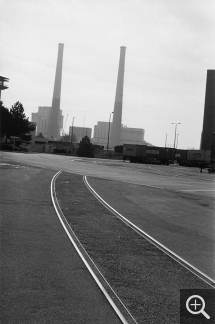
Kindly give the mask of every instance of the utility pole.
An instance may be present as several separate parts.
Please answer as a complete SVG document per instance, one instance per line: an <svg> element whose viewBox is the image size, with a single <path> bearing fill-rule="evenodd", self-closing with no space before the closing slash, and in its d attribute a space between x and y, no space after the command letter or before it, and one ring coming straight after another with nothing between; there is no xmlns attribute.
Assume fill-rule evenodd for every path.
<svg viewBox="0 0 215 324"><path fill-rule="evenodd" d="M167 135L169 134L166 133L165 146L166 148L167 140Z"/></svg>
<svg viewBox="0 0 215 324"><path fill-rule="evenodd" d="M178 138L179 134L177 134L176 149L177 149L178 143Z"/></svg>
<svg viewBox="0 0 215 324"><path fill-rule="evenodd" d="M73 129L74 121L75 117L73 117L72 124L71 138L71 146L73 149Z"/></svg>
<svg viewBox="0 0 215 324"><path fill-rule="evenodd" d="M173 123L171 124L175 124L175 131L174 144L174 150L175 150L176 136L177 125L182 123Z"/></svg>

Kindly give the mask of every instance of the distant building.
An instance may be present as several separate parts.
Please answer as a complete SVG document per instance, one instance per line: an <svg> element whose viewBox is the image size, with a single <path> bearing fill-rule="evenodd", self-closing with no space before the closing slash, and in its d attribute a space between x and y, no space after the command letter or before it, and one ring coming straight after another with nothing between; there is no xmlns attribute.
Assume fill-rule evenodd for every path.
<svg viewBox="0 0 215 324"><path fill-rule="evenodd" d="M0 76L0 101L1 99L1 91L4 90L8 89L8 88L7 84L6 86L4 82L9 82L9 78L3 77L5 76Z"/></svg>
<svg viewBox="0 0 215 324"><path fill-rule="evenodd" d="M31 116L31 122L38 124L37 123L38 117L38 113L32 113Z"/></svg>
<svg viewBox="0 0 215 324"><path fill-rule="evenodd" d="M129 128L126 126L122 126L121 129L121 140L122 144L143 144L144 142L144 137L145 131L144 129L136 128Z"/></svg>
<svg viewBox="0 0 215 324"><path fill-rule="evenodd" d="M43 107L39 107L38 112L38 117L37 130L37 134L41 133L45 136L43 137L48 137L49 131L49 124L51 109L51 107L47 107L45 106Z"/></svg>
<svg viewBox="0 0 215 324"><path fill-rule="evenodd" d="M36 131L37 134L41 133L45 136L44 137L48 138L49 134L49 125L51 113L51 107L45 106L40 106L37 113L32 113L31 121L37 124ZM59 134L61 129L63 128L63 121L62 110L60 110L59 121Z"/></svg>
<svg viewBox="0 0 215 324"><path fill-rule="evenodd" d="M121 145L126 144L145 144L144 138L145 130L140 128L129 128L126 126L121 125ZM102 145L106 148L107 148L108 136L108 132L109 134L109 140L110 138L110 134L109 125L110 127L109 122L103 122L99 121L94 127L94 134L92 140L92 144Z"/></svg>
<svg viewBox="0 0 215 324"><path fill-rule="evenodd" d="M98 145L103 145L106 149L108 138L109 122L103 122L99 121L98 120L97 125L94 126L94 132L92 140L92 143ZM109 130L109 134L110 136L110 132Z"/></svg>
<svg viewBox="0 0 215 324"><path fill-rule="evenodd" d="M81 127L74 126L70 126L69 129L69 134L71 137L73 133L73 142L77 143L81 143L80 142L84 136L88 136L91 140L92 133L92 129L91 128Z"/></svg>
<svg viewBox="0 0 215 324"><path fill-rule="evenodd" d="M205 96L204 117L203 120L203 128L200 147L201 149L210 150L212 145L212 136L215 131L215 70L208 70L207 73L206 87Z"/></svg>
<svg viewBox="0 0 215 324"><path fill-rule="evenodd" d="M56 69L54 87L52 102L52 105L50 113L49 126L48 136L49 138L53 138L55 140L59 140L60 136L60 129L63 129L60 125L62 112L60 110L61 90L62 72L63 56L64 44L60 43L58 45L58 52Z"/></svg>

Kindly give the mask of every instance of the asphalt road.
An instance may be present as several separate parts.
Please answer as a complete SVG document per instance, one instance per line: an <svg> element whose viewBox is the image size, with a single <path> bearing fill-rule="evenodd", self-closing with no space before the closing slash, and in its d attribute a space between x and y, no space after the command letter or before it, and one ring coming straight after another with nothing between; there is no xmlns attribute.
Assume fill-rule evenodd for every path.
<svg viewBox="0 0 215 324"><path fill-rule="evenodd" d="M177 253L209 276L215 278L215 252L214 248L215 244L215 223L214 216L215 180L214 175L208 174L204 169L202 174L195 168L183 168L176 166L137 165L137 164L124 163L121 161L111 161L95 159L83 159L74 157L43 154L32 154L10 153L2 152L0 157L2 161L13 161L13 163L35 166L45 170L43 172L64 171L76 174L87 175L90 183L93 187L110 205L148 233ZM19 189L15 187L14 192Z"/></svg>
<svg viewBox="0 0 215 324"><path fill-rule="evenodd" d="M206 289L211 287L194 274L151 243L127 225L95 198L83 181L83 177L79 175L63 172L58 177L55 185L57 198L60 204L62 210L67 220L88 253L109 283L135 319L138 324L159 324L178 324L180 321L180 314L179 310L181 289ZM114 191L118 199L124 201L121 196L121 192ZM110 181L113 184L107 188L111 191L115 184ZM208 300L206 300L207 309L209 312L208 305ZM105 187L106 181L101 180ZM147 196L146 191L143 196ZM94 179L90 178L90 182Z"/></svg>
<svg viewBox="0 0 215 324"><path fill-rule="evenodd" d="M198 168L188 168L170 165L170 166L147 165L141 164L133 164L126 162L110 160L80 158L71 156L67 156L46 154L29 154L17 153L0 152L2 158L6 160L8 159L19 163L23 163L27 165L36 166L47 169L59 171L58 170L91 176L95 176L99 178L122 181L122 182L139 184L158 187L175 191L185 190L192 194L193 193L215 198L215 179L214 174L208 174L205 169L201 174Z"/></svg>
<svg viewBox="0 0 215 324"><path fill-rule="evenodd" d="M50 189L50 182L56 171L20 166L0 165L0 172L1 184L0 189L1 243L1 322L6 324L13 323L27 324L40 323L72 323L77 324L94 323L122 323L119 319L96 284L94 280L81 260L67 236L56 214L51 200Z"/></svg>
<svg viewBox="0 0 215 324"><path fill-rule="evenodd" d="M181 257L201 271L215 280L215 217L214 213L215 207L215 202L213 198L188 193L189 192L178 192L170 190L165 190L133 184L126 184L119 181L107 180L100 179L93 177L88 177L88 182L92 187L109 205L149 235Z"/></svg>
<svg viewBox="0 0 215 324"><path fill-rule="evenodd" d="M120 161L79 158L70 156L66 156L45 154L26 154L1 152L3 160L9 159L29 165L38 166L42 168L59 171L59 170L84 175L91 176L100 179L105 179L112 180L117 182L113 189L114 194L111 195L110 184L107 182L98 181L96 188L100 191L112 206L112 202L118 211L124 213L133 219L141 226L161 240L171 249L179 254L208 275L215 278L215 208L214 204L215 192L215 178L214 174L208 174L205 169L201 174L198 168L188 168L176 166L165 166L133 164ZM152 187L153 194L147 198L147 206L146 201L141 199L141 192ZM150 223L147 227L143 217L145 208L150 209ZM127 192L123 195L119 192L121 188ZM158 228L158 223L163 225ZM109 189L105 191L106 186ZM186 249L183 247L187 245Z"/></svg>

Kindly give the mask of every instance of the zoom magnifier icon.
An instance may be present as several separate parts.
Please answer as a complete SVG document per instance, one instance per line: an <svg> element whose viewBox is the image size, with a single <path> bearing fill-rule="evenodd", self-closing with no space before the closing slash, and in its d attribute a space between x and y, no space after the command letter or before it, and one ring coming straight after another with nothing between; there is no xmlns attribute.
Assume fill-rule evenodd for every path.
<svg viewBox="0 0 215 324"><path fill-rule="evenodd" d="M193 295L189 297L186 302L186 307L188 311L192 314L200 314L200 313L204 315L206 317L204 318L210 319L210 316L206 313L204 309L205 309L205 301L201 296L197 295Z"/></svg>

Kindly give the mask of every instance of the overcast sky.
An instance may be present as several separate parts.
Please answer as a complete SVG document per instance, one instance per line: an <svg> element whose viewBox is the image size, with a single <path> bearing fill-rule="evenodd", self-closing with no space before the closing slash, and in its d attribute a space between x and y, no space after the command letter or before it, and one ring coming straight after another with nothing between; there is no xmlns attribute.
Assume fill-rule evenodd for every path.
<svg viewBox="0 0 215 324"><path fill-rule="evenodd" d="M65 120L68 113L65 131L67 131L75 116L74 126L83 126L93 128L97 121L108 121L110 113L113 111L120 50L120 46L126 46L125 70L122 124L127 126L145 129L145 140L157 146L164 146L167 132L167 145L173 145L174 141L175 123L182 123L177 127L178 141L178 148L199 148L203 119L207 69L215 69L215 0L0 0L1 8L0 15L1 51L0 74L9 78L9 89L2 92L2 102L9 108L17 101L22 102L27 117L31 120L31 112L37 112L39 106L51 106L58 49L58 43L64 43L64 52L61 97L61 107Z"/></svg>

